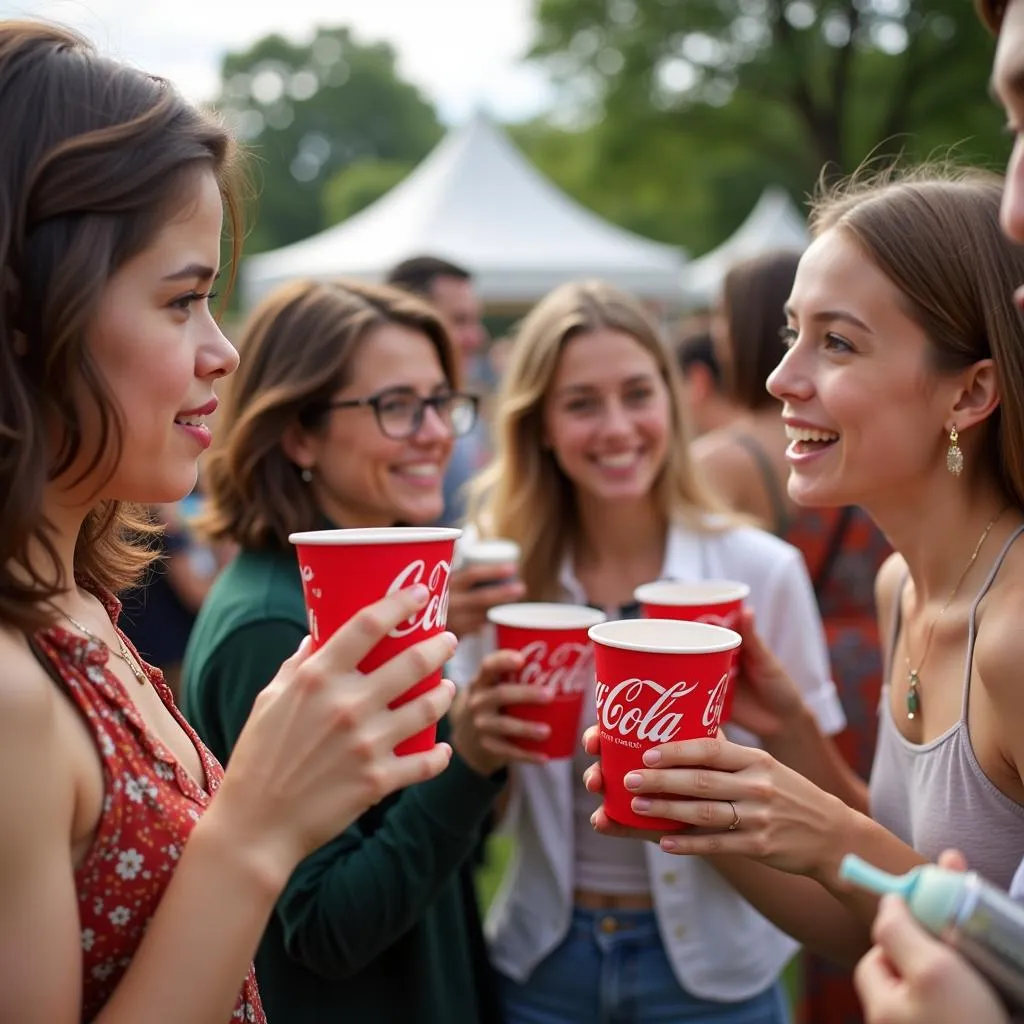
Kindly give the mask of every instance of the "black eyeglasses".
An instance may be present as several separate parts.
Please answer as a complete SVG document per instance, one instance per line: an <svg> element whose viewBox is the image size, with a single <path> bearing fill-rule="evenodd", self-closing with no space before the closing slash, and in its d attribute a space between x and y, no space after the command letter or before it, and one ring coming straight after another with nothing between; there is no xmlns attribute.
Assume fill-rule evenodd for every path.
<svg viewBox="0 0 1024 1024"><path fill-rule="evenodd" d="M423 424L427 407L432 408L453 436L460 437L469 433L475 425L478 411L478 396L457 392L443 392L424 399L409 389L399 388L385 391L366 398L334 401L322 407L326 410L367 407L373 410L380 430L387 437L397 440L407 439L418 433Z"/></svg>

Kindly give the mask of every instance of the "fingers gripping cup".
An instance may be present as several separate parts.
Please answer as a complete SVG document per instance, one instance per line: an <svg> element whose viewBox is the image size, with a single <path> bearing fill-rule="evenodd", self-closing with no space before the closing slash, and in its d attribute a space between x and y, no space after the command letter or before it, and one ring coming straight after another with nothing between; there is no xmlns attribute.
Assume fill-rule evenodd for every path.
<svg viewBox="0 0 1024 1024"><path fill-rule="evenodd" d="M549 603L523 603L496 606L488 611L488 620L495 625L497 648L520 651L526 662L514 681L547 688L554 698L545 705L509 705L504 710L508 715L529 721L549 724L551 731L547 739L540 741L521 739L515 741L523 748L557 759L571 758L576 751L584 698L590 691L594 677L593 648L587 632L590 627L605 621L604 613L589 607Z"/></svg>
<svg viewBox="0 0 1024 1024"><path fill-rule="evenodd" d="M641 585L634 592L634 599L640 604L643 617L655 619L674 619L700 622L737 631L744 602L750 591L748 584L727 580L704 580L691 582L664 580ZM721 722L725 723L730 720L738 669L738 657L734 657Z"/></svg>
<svg viewBox="0 0 1024 1024"><path fill-rule="evenodd" d="M455 543L462 532L456 529L396 527L391 528L326 530L292 534L288 539L296 546L314 651L363 608L392 593L422 583L431 591L427 603L416 615L392 629L359 663L358 670L369 673L413 645L445 630L447 620L448 588ZM436 726L432 726L400 743L394 750L399 755L430 750L436 741ZM390 706L398 706L441 683L440 669L413 686Z"/></svg>
<svg viewBox="0 0 1024 1024"><path fill-rule="evenodd" d="M624 787L626 773L643 768L643 753L664 743L715 735L720 721L731 660L742 639L735 631L702 623L655 619L615 620L591 628L588 633L595 646L596 693L606 814L619 824L646 829L682 829L680 822L635 814L631 807L632 794Z"/></svg>

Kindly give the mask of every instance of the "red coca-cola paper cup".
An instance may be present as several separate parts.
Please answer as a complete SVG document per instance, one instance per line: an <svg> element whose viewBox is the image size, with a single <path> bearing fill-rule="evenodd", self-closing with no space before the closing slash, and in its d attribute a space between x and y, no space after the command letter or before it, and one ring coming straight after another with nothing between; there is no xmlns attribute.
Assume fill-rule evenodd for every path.
<svg viewBox="0 0 1024 1024"><path fill-rule="evenodd" d="M751 591L746 583L727 580L707 580L687 582L666 580L643 584L634 590L634 599L640 604L643 615L648 618L673 619L701 622L734 630L738 629L743 603ZM721 720L722 725L730 721L738 669L738 657L734 657Z"/></svg>
<svg viewBox="0 0 1024 1024"><path fill-rule="evenodd" d="M547 723L552 730L544 741L520 739L515 742L525 749L543 754L552 759L571 758L576 751L584 699L591 689L594 678L593 648L587 632L590 627L605 621L605 614L590 607L550 603L522 603L497 606L488 611L488 620L495 625L497 648L521 651L527 660L514 682L544 687L553 694L553 700L545 705L507 705L504 710L506 714L526 721Z"/></svg>
<svg viewBox="0 0 1024 1024"><path fill-rule="evenodd" d="M448 588L455 542L462 533L458 529L397 527L314 531L289 535L290 542L296 546L313 646L317 649L339 628L363 608L392 593L422 583L431 590L427 605L414 616L396 627L357 665L361 672L371 672L407 648L446 629ZM398 744L394 753L401 755L429 750L436 742L436 726L432 726ZM390 705L395 708L441 683L440 669L416 684Z"/></svg>
<svg viewBox="0 0 1024 1024"><path fill-rule="evenodd" d="M736 632L721 627L693 622L653 619L607 621L588 630L595 647L596 690L605 808L609 818L623 825L651 830L677 830L685 827L676 821L638 815L630 808L633 795L623 786L626 773L643 768L642 757L646 750L664 743L714 735L719 726L731 660L742 639Z"/></svg>

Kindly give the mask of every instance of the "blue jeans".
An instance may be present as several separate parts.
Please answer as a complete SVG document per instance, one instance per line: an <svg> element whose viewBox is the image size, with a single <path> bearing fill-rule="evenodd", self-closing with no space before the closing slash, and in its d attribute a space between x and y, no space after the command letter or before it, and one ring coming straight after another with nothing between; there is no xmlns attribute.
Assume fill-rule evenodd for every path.
<svg viewBox="0 0 1024 1024"><path fill-rule="evenodd" d="M679 985L662 944L653 911L638 911L607 913L576 909L567 938L539 965L524 985L502 976L501 993L506 1024L788 1024L789 1016L784 995L778 982L756 997L739 1002L708 1001L691 995Z"/></svg>

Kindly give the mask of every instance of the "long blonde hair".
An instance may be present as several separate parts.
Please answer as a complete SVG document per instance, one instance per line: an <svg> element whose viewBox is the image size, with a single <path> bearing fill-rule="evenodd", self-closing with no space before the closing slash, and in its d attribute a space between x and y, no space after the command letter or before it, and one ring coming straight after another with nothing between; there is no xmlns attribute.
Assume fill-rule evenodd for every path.
<svg viewBox="0 0 1024 1024"><path fill-rule="evenodd" d="M653 357L668 390L672 419L667 458L653 489L667 517L700 530L716 529L719 519L709 524L709 514L725 511L703 488L694 470L679 378L674 361L654 322L634 298L602 281L568 283L551 292L528 314L517 333L497 405L495 421L495 459L471 484L468 518L486 535L516 540L521 550L520 574L530 600L559 598L558 574L561 562L579 526L573 486L543 443L543 408L564 346L573 337L606 328L630 335Z"/></svg>

